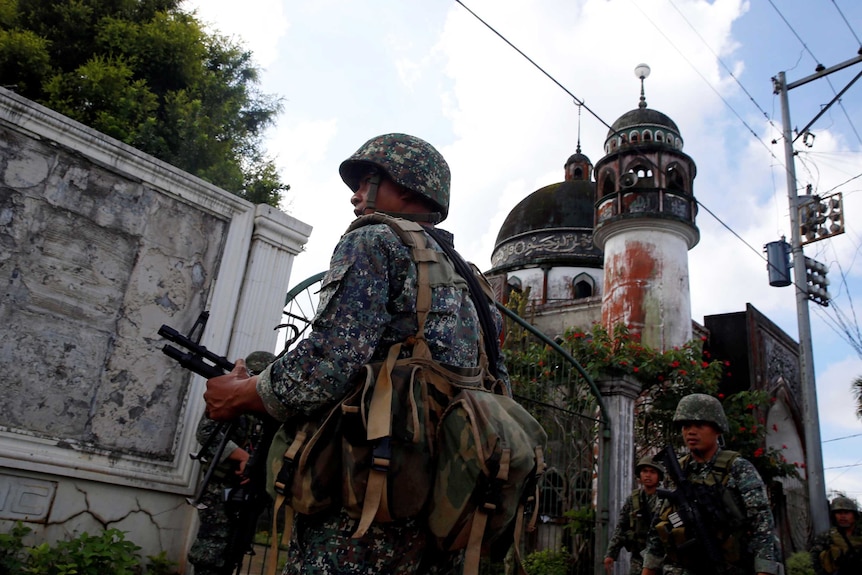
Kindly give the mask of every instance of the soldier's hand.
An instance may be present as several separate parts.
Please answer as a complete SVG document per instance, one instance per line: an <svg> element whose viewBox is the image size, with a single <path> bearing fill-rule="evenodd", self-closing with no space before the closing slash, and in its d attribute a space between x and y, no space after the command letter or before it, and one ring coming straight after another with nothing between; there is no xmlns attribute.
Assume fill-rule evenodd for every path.
<svg viewBox="0 0 862 575"><path fill-rule="evenodd" d="M251 412L264 413L265 409L256 389L257 376L249 376L244 359L238 359L233 370L227 374L207 380L207 389L204 394L204 399L206 403L206 416L217 421L229 421L244 413Z"/></svg>
<svg viewBox="0 0 862 575"><path fill-rule="evenodd" d="M232 451L228 457L231 460L237 462L237 468L234 473L238 476L243 476L250 457L249 453L244 449L237 447ZM239 484L244 484L248 482L249 478L244 478Z"/></svg>

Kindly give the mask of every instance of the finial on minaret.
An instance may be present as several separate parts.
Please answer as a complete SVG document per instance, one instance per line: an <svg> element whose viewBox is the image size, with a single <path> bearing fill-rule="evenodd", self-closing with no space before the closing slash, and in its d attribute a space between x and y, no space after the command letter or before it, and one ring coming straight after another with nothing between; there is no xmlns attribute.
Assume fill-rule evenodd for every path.
<svg viewBox="0 0 862 575"><path fill-rule="evenodd" d="M649 76L650 72L650 67L646 64L642 63L635 67L635 74L641 81L641 92L640 97L639 108L646 108L647 106L645 98L644 85L644 80Z"/></svg>
<svg viewBox="0 0 862 575"><path fill-rule="evenodd" d="M581 103L578 103L578 119L577 134L577 138L576 153L581 153L580 128L581 130L581 107L582 109Z"/></svg>

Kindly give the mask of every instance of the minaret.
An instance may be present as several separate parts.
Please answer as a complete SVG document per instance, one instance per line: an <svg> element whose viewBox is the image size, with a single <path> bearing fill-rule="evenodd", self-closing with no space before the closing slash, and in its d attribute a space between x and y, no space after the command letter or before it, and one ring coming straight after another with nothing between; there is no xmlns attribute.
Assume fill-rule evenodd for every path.
<svg viewBox="0 0 862 575"><path fill-rule="evenodd" d="M676 124L663 113L647 108L643 84L651 69L642 63L634 71L642 83L639 107L620 117L609 130L605 143L605 156L595 164L597 188L594 239L595 245L604 252L604 281L602 305L602 323L609 330L619 323L627 325L632 333L640 333L644 344L657 349L666 350L689 341L693 335L689 285L688 252L699 240L699 231L695 224L697 206L692 190L696 169L694 161L682 151L683 142Z"/></svg>

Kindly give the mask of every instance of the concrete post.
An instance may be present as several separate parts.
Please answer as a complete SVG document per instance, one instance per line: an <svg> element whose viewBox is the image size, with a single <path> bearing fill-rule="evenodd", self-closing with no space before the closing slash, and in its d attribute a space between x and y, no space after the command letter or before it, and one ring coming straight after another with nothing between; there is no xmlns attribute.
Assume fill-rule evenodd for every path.
<svg viewBox="0 0 862 575"><path fill-rule="evenodd" d="M609 535L615 530L619 511L634 485L634 455L635 451L634 436L634 403L642 388L641 383L629 376L597 379L596 384L602 396L615 427L612 431L610 444L609 497L610 520L609 525ZM621 553L615 565L615 575L623 575L628 573L630 565L629 556ZM604 557L606 549L596 549L596 556ZM600 451L604 444L600 443Z"/></svg>

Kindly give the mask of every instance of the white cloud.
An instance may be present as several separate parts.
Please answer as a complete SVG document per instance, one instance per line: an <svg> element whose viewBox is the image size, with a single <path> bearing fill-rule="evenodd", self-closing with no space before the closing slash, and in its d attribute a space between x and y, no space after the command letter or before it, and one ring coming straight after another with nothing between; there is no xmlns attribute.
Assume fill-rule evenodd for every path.
<svg viewBox="0 0 862 575"><path fill-rule="evenodd" d="M284 3L280 0L247 0L243 2L228 0L184 0L182 8L187 11L196 11L199 19L207 25L210 31L238 39L243 45L254 53L255 63L265 68L274 62L278 56L278 42L287 31L289 23L284 10Z"/></svg>
<svg viewBox="0 0 862 575"><path fill-rule="evenodd" d="M241 35L265 68L265 90L284 96L285 110L267 142L288 184L291 214L315 226L307 251L295 260L292 284L326 268L332 247L351 219L349 194L337 174L337 165L371 136L391 131L409 132L431 141L448 159L453 173L452 208L444 227L454 232L461 253L487 270L501 222L521 199L543 186L562 180L564 160L576 149L579 126L578 109L571 97L457 3L420 3L391 0L357 3L316 0L231 2L194 0L202 16L224 31ZM792 336L796 337L796 303L792 288L769 287L762 245L790 234L779 101L772 91L771 75L787 69L789 81L813 72L814 64L770 6L745 0L540 0L513 2L470 0L466 4L602 118L581 109L580 132L582 150L595 162L601 158L608 124L638 105L640 86L632 70L643 61L653 69L645 85L648 107L664 112L676 122L686 143L684 150L698 165L694 194L721 222L702 209L697 217L702 242L690 252L692 312L698 322L706 315L742 311L749 301ZM860 117L857 85L842 98L847 115L837 106L814 126L815 147L800 147L796 165L800 187L810 181L821 194L843 183L846 234L805 247L806 254L830 264L831 288L842 310L853 311L846 293L861 293L859 256L862 191L860 143L846 119ZM862 371L852 360L852 351L821 319L835 309L811 307L823 422L847 417L848 395L832 395L830 384ZM799 0L789 0L781 4L793 25L805 24L807 46L828 66L845 59L859 48L836 31L845 24ZM789 94L794 124L804 125L835 95L826 82L819 80ZM843 7L853 22L862 11L852 3ZM849 468L842 478L862 478L862 469ZM836 465L838 455L829 447L826 465ZM839 263L853 288L840 285ZM841 74L834 75L833 86L843 87Z"/></svg>

